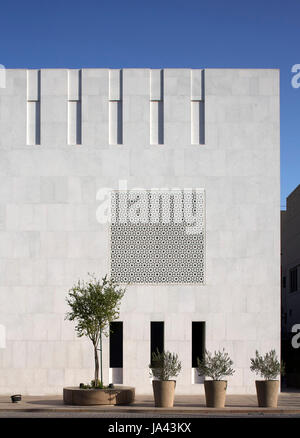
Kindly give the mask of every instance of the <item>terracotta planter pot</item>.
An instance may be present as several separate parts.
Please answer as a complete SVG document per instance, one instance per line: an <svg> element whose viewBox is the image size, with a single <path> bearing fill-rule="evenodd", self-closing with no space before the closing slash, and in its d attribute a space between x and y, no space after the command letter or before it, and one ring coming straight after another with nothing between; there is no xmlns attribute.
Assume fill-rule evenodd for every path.
<svg viewBox="0 0 300 438"><path fill-rule="evenodd" d="M206 407L220 408L224 408L225 404L226 394L227 385L227 381L220 381L213 380L209 381L204 381L205 394L206 400Z"/></svg>
<svg viewBox="0 0 300 438"><path fill-rule="evenodd" d="M173 407L174 403L174 395L175 391L176 381L172 380L166 381L154 380L152 381L153 391L154 395L155 407Z"/></svg>
<svg viewBox="0 0 300 438"><path fill-rule="evenodd" d="M265 381L256 381L256 389L257 393L258 405L260 407L277 407L279 387L279 380L267 380Z"/></svg>

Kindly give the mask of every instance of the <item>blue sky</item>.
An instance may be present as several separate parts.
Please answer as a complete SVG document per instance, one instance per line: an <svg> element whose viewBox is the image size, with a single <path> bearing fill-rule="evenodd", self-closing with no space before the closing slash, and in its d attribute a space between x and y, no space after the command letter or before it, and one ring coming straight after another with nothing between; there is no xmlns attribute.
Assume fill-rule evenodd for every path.
<svg viewBox="0 0 300 438"><path fill-rule="evenodd" d="M0 36L0 63L9 68L26 67L30 68L61 67L77 68L84 67L180 67L279 68L281 72L281 205L285 206L285 198L300 182L300 88L294 89L291 85L291 67L295 64L300 64L299 37L300 0L254 0L250 1L236 0L153 0L149 1L141 0L87 0L83 1L71 0L23 0L19 1L1 2L0 15L1 19Z"/></svg>

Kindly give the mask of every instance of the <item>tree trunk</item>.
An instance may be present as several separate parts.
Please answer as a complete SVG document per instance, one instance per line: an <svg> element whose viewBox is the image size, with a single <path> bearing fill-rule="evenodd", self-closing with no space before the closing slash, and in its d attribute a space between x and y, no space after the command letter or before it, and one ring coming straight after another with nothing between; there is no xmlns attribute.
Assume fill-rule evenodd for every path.
<svg viewBox="0 0 300 438"><path fill-rule="evenodd" d="M99 362L97 346L98 345L94 344L94 350L95 368L94 382L95 388L97 384L99 379Z"/></svg>
<svg viewBox="0 0 300 438"><path fill-rule="evenodd" d="M102 351L102 332L100 328L100 366L101 380L101 384L103 384L103 368Z"/></svg>

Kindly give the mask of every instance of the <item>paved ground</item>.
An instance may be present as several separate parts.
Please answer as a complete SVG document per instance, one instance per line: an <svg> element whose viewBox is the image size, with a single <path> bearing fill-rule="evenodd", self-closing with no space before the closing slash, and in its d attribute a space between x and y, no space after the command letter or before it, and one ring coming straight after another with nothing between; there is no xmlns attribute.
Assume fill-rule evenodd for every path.
<svg viewBox="0 0 300 438"><path fill-rule="evenodd" d="M56 419L65 418L84 419L88 418L99 419L103 418L106 419L130 419L130 418L137 419L168 419L205 418L214 418L218 419L229 418L273 418L300 418L300 414L281 414L255 413L251 414L247 413L241 414L230 414L216 415L212 413L203 414L199 413L191 414L176 414L148 413L135 414L125 413L112 413L90 412L14 412L10 412L0 412L0 419L29 418L40 418L45 419L52 418Z"/></svg>
<svg viewBox="0 0 300 438"><path fill-rule="evenodd" d="M33 417L51 417L110 418L154 418L174 417L178 418L183 417L222 417L226 416L243 417L275 417L279 416L300 417L300 391L281 393L279 396L278 409L257 408L257 402L256 395L227 395L226 406L224 409L214 409L206 408L204 395L194 396L176 396L173 409L165 408L155 408L153 404L153 396L137 396L134 404L126 406L72 406L64 405L61 396L51 396L37 397L31 396L23 397L21 402L12 404L9 396L0 396L0 418Z"/></svg>

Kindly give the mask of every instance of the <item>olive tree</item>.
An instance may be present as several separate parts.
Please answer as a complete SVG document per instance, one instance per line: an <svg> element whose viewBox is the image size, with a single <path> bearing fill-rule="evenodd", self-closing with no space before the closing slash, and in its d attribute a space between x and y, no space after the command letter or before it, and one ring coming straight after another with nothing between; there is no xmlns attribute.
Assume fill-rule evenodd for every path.
<svg viewBox="0 0 300 438"><path fill-rule="evenodd" d="M103 384L102 346L102 335L108 336L109 332L109 323L119 318L119 309L121 300L125 292L125 288L121 288L117 282L104 276L101 280L96 278L94 274L89 274L88 281L79 280L69 291L66 300L71 309L66 315L66 319L72 321L76 321L75 329L78 337L87 336L92 342L94 349L95 370L93 386L99 386L99 362L98 351L100 342L100 366L101 378L100 385Z"/></svg>
<svg viewBox="0 0 300 438"><path fill-rule="evenodd" d="M233 363L227 352L223 349L222 351L215 351L212 355L212 353L206 350L204 357L201 361L198 357L197 360L197 364L198 364L197 368L199 376L203 376L210 377L213 381L218 381L227 376L230 376L234 374Z"/></svg>
<svg viewBox="0 0 300 438"><path fill-rule="evenodd" d="M172 377L177 377L181 371L181 362L179 359L177 354L166 351L160 352L157 348L157 351L152 353L152 361L149 365L150 371L150 376L153 376L159 380L164 381L168 381Z"/></svg>
<svg viewBox="0 0 300 438"><path fill-rule="evenodd" d="M284 363L279 361L275 350L273 349L264 355L260 355L257 349L255 353L255 358L250 358L251 364L250 369L257 374L260 374L263 379L268 380L276 380L280 374L284 375Z"/></svg>

